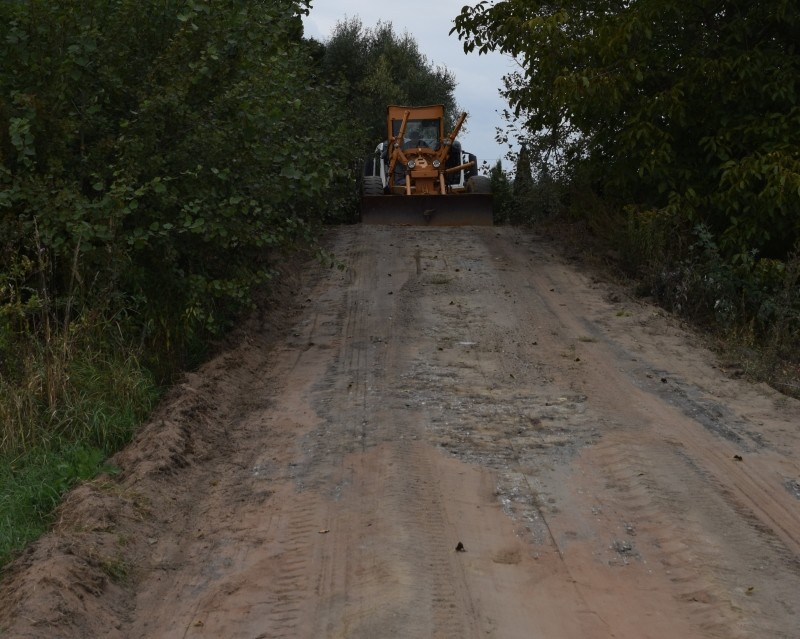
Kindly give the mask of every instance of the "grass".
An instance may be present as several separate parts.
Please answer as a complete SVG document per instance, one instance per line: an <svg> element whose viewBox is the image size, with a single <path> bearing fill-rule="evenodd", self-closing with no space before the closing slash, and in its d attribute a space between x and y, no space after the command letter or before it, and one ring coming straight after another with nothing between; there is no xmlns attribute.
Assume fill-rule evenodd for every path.
<svg viewBox="0 0 800 639"><path fill-rule="evenodd" d="M52 522L52 516L64 493L79 481L93 477L101 470L107 469L104 462L106 456L103 450L65 442L49 448L38 447L20 455L3 455L0 459L0 565L4 565L33 540L46 532Z"/></svg>
<svg viewBox="0 0 800 639"><path fill-rule="evenodd" d="M17 364L12 376L0 368L0 547L0 566L4 565L51 526L54 511L67 491L80 481L92 478L100 472L114 472L104 461L129 441L137 427L152 409L161 392L135 357L121 349L101 349L61 343L50 348L29 348L24 353L17 349Z"/></svg>

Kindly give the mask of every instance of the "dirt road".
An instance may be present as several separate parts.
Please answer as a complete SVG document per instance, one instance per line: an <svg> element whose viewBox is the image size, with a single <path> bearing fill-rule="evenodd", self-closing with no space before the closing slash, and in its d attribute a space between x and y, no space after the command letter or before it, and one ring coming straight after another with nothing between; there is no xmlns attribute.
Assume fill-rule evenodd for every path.
<svg viewBox="0 0 800 639"><path fill-rule="evenodd" d="M350 226L331 233L329 246L345 270L310 265L296 277L296 311L247 328L247 336L178 387L134 444L116 459L123 474L82 487L64 504L58 528L9 570L0 592L3 637L243 638L597 638L800 638L800 403L732 377L692 336L655 308L633 300L566 263L550 245L516 229L398 229Z"/></svg>

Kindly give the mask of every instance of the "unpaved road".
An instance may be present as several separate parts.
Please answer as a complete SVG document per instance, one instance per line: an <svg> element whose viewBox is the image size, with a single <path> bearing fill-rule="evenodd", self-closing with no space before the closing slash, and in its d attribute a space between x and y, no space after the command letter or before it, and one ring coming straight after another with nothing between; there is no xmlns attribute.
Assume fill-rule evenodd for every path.
<svg viewBox="0 0 800 639"><path fill-rule="evenodd" d="M124 472L77 489L62 508L58 528L7 570L0 595L3 637L243 638L594 638L800 637L800 414L796 401L729 376L699 342L659 310L631 299L567 264L550 245L513 228L407 229L350 226L332 231L329 247L346 267L343 271L310 264L296 278L295 311L247 326L245 338L177 387L132 446L115 459Z"/></svg>

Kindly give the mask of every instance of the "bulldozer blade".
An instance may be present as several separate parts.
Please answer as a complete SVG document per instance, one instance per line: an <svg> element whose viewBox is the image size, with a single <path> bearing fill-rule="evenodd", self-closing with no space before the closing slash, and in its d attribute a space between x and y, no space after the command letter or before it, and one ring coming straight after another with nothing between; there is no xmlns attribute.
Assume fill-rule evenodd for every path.
<svg viewBox="0 0 800 639"><path fill-rule="evenodd" d="M363 224L422 226L491 226L493 222L491 194L471 194L433 195L387 195L361 196L361 220Z"/></svg>

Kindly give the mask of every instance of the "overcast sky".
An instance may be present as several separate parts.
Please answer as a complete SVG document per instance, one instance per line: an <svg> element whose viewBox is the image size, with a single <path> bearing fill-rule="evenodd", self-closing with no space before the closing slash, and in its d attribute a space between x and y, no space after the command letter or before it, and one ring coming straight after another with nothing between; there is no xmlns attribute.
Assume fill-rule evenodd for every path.
<svg viewBox="0 0 800 639"><path fill-rule="evenodd" d="M468 112L467 131L459 136L464 149L477 155L479 162L487 161L491 164L505 155L507 149L495 142L495 128L504 126L500 114L506 103L498 95L502 76L513 68L513 62L506 57L498 54L481 55L464 53L462 44L455 35L449 35L455 17L467 2L463 0L406 0L402 2L383 0L313 0L310 15L304 19L305 35L323 41L329 38L336 23L347 18L359 17L365 28L372 28L380 21L392 23L396 34L401 35L408 31L430 63L447 67L457 77L456 100L460 108ZM504 168L513 168L504 160Z"/></svg>

